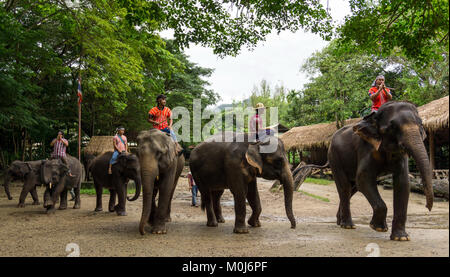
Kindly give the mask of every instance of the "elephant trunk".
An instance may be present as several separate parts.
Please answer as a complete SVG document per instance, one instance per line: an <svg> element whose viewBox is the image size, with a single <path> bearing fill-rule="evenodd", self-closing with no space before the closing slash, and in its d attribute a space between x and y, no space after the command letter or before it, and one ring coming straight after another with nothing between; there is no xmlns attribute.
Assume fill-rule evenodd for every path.
<svg viewBox="0 0 450 277"><path fill-rule="evenodd" d="M141 167L141 175L143 195L143 205L141 218L139 227L139 231L141 235L145 235L145 229L144 231L145 226L149 219L151 212L152 207L153 193L155 180L157 176L157 169L152 169L149 163L149 159L140 159Z"/></svg>
<svg viewBox="0 0 450 277"><path fill-rule="evenodd" d="M296 223L292 208L293 196L293 179L292 174L288 166L288 163L286 163L284 171L282 175L281 182L283 186L285 205L286 214L291 223L291 228L295 229L296 225Z"/></svg>
<svg viewBox="0 0 450 277"><path fill-rule="evenodd" d="M404 134L403 143L407 150L410 155L412 155L418 167L424 186L424 193L426 197L426 207L431 211L433 204L434 192L433 194L432 175L432 171L429 159L419 130L417 126L409 127L404 128Z"/></svg>
<svg viewBox="0 0 450 277"><path fill-rule="evenodd" d="M130 201L134 201L138 199L139 198L142 184L141 183L141 177L139 172L137 175L137 176L134 181L135 181L135 190L136 188L135 195L131 198L127 197L127 200Z"/></svg>
<svg viewBox="0 0 450 277"><path fill-rule="evenodd" d="M11 196L9 189L9 184L11 180L11 176L8 171L6 171L4 183L4 186L5 192L8 198L8 200L12 200L13 198Z"/></svg>

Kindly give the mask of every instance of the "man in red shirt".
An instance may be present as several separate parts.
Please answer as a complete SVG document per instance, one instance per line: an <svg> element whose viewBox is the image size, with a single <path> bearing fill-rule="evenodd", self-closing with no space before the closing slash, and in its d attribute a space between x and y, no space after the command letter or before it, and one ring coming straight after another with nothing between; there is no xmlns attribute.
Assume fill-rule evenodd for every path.
<svg viewBox="0 0 450 277"><path fill-rule="evenodd" d="M166 107L166 95L161 94L156 97L157 106L152 108L149 112L148 122L152 123L154 128L161 130L161 131L169 134L176 143L177 139L171 128L173 123L172 114L170 108Z"/></svg>
<svg viewBox="0 0 450 277"><path fill-rule="evenodd" d="M152 108L149 112L148 122L154 125L152 126L155 128L170 135L175 143L178 154L181 154L183 150L181 146L178 144L177 139L175 134L171 128L173 123L172 114L170 108L166 107L166 95L161 94L156 97L157 106Z"/></svg>
<svg viewBox="0 0 450 277"><path fill-rule="evenodd" d="M392 96L389 89L385 86L385 79L383 75L379 75L375 80L372 85L372 86L369 90L369 96L373 103L372 106L371 111L378 111L379 107L392 99Z"/></svg>

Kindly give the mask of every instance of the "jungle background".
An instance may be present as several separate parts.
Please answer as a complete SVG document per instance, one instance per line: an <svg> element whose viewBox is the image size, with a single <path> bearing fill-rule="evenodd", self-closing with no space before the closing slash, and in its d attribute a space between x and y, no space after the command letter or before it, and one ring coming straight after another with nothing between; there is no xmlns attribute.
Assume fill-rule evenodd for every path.
<svg viewBox="0 0 450 277"><path fill-rule="evenodd" d="M449 75L449 5L447 0L406 1L396 0L365 1L361 0L349 0L351 13L341 25L334 24L325 7L318 1L203 0L199 1L93 0L70 1L66 0L0 0L0 170L14 160L32 160L47 158L51 151L49 145L58 130L63 130L70 143L68 153L77 156L78 124L77 79L81 75L83 96L82 107L82 136L84 145L93 135L112 135L118 125L126 126L128 139L132 141L141 130L148 129L147 112L155 103L156 94L167 94L169 106L184 106L192 113L192 99L202 99L202 109L212 109L220 99L219 93L208 88L208 78L214 72L214 68L204 68L190 61L184 50L192 43L213 48L217 56L238 55L242 48L254 48L271 32L307 30L331 42L328 46L312 55L300 68L309 75L308 83L302 88L273 87L265 79L255 86L249 99L227 105L236 108L252 106L261 101L266 107L278 107L280 123L289 127L336 121L339 126L345 119L363 116L369 113L371 104L367 92L376 75L383 74L395 100L408 100L419 106L448 95ZM160 32L171 29L174 33L174 40L162 39ZM444 152L448 157L448 145Z"/></svg>

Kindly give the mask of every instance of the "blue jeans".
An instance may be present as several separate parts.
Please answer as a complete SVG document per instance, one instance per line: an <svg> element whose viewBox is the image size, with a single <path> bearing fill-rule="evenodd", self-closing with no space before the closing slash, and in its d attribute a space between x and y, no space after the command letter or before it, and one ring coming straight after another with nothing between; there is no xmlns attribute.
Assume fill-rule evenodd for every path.
<svg viewBox="0 0 450 277"><path fill-rule="evenodd" d="M119 157L119 152L115 150L109 163L110 165L111 163L111 165L116 163L117 161L118 155Z"/></svg>
<svg viewBox="0 0 450 277"><path fill-rule="evenodd" d="M198 189L197 185L193 185L191 191L192 189L192 205L196 205L196 199L198 191Z"/></svg>
<svg viewBox="0 0 450 277"><path fill-rule="evenodd" d="M163 132L167 133L171 136L175 143L176 141L177 143L177 139L175 134L172 129L171 129L167 127L163 129L160 130Z"/></svg>

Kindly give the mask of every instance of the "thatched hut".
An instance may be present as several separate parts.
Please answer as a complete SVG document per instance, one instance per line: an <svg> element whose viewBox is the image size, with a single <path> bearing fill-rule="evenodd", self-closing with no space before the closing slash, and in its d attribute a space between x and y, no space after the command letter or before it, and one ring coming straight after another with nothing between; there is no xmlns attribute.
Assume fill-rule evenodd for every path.
<svg viewBox="0 0 450 277"><path fill-rule="evenodd" d="M418 111L423 123L423 125L426 130L427 134L427 138L426 143L428 143L428 147L430 158L431 165L434 170L436 167L436 146L444 146L449 144L449 95L440 99L435 100L422 106L418 107Z"/></svg>
<svg viewBox="0 0 450 277"><path fill-rule="evenodd" d="M92 136L88 145L84 149L84 153L97 156L100 155L105 152L110 151L114 151L113 142L113 136Z"/></svg>

